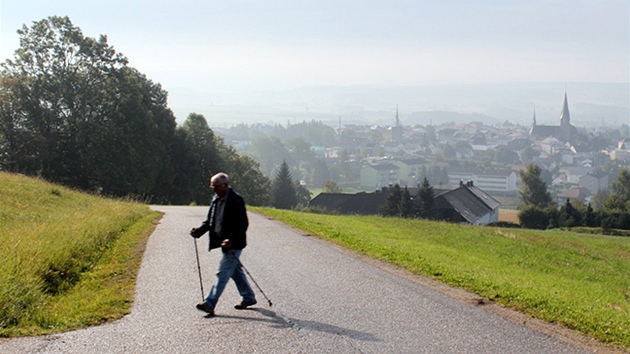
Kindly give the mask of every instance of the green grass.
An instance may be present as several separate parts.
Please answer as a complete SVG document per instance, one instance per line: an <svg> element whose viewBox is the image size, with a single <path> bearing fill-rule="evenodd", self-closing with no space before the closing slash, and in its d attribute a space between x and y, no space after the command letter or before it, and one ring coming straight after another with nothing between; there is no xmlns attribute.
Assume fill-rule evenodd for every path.
<svg viewBox="0 0 630 354"><path fill-rule="evenodd" d="M565 231L546 231L465 226L447 223L372 216L338 216L302 213L291 211L261 208L249 208L312 234L372 257L386 261L414 272L472 292L551 323L558 323L614 346L630 348L630 238L609 236L577 234Z"/></svg>
<svg viewBox="0 0 630 354"><path fill-rule="evenodd" d="M86 326L121 317L129 311L133 296L136 276L144 246L160 214L139 203L107 199L78 192L39 180L6 173L0 173L0 280L0 336L30 335L57 332Z"/></svg>

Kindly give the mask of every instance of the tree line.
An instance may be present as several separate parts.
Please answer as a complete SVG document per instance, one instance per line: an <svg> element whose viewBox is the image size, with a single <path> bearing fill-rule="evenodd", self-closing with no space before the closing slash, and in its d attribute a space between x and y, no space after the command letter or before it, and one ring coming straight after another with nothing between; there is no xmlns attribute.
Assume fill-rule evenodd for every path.
<svg viewBox="0 0 630 354"><path fill-rule="evenodd" d="M562 227L600 227L604 229L630 229L630 171L626 168L619 169L616 180L611 185L611 192L604 199L603 203L595 209L590 203L585 204L580 200L572 200L568 199L560 206L554 203L545 183L541 177L542 170L538 165L530 164L526 169L519 172L522 182L522 186L519 192L520 203L518 216L520 224L523 228L544 229Z"/></svg>
<svg viewBox="0 0 630 354"><path fill-rule="evenodd" d="M389 188L386 200L384 204L379 210L379 214L392 217L433 219L437 216L435 210L435 192L427 177L423 177L423 181L417 190L416 194L412 196L407 187L401 188L398 183Z"/></svg>
<svg viewBox="0 0 630 354"><path fill-rule="evenodd" d="M230 175L231 183L251 205L274 205L271 190L274 182L262 172L259 164L250 157L239 154L211 130L202 114L191 113L181 127L177 126L175 117L167 104L167 91L127 64L129 60L108 44L106 36L102 35L97 39L88 37L66 17L49 17L18 30L20 45L12 58L2 63L0 74L0 170L34 176L75 188L115 197L132 197L146 202L172 204L207 203L212 193L208 187L210 175L223 170Z"/></svg>

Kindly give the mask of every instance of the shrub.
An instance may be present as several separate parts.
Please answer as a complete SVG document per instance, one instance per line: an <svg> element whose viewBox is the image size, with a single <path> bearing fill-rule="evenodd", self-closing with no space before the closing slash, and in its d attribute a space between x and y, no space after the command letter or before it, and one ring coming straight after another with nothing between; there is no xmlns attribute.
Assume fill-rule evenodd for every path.
<svg viewBox="0 0 630 354"><path fill-rule="evenodd" d="M622 210L614 209L615 210L608 209L604 209L599 211L599 218L601 221L601 227L604 229L630 229L630 214Z"/></svg>
<svg viewBox="0 0 630 354"><path fill-rule="evenodd" d="M549 218L547 214L544 209L531 205L529 205L520 210L518 216L520 225L524 228L537 229L546 229L549 225Z"/></svg>

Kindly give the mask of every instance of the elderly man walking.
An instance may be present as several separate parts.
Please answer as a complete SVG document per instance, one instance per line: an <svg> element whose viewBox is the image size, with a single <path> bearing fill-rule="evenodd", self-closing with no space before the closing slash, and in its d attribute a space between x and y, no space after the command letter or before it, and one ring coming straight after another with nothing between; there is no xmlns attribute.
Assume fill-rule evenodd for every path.
<svg viewBox="0 0 630 354"><path fill-rule="evenodd" d="M223 255L219 267L214 284L202 303L197 304L196 308L213 316L216 305L229 279L233 279L242 298L241 302L233 307L237 309L244 309L257 303L254 293L246 277L239 259L242 251L246 246L246 233L248 226L248 221L244 199L230 187L228 175L224 173L219 173L211 177L210 186L215 194L212 200L206 220L197 228L192 228L190 232L191 237L199 238L209 231L209 251L221 247Z"/></svg>

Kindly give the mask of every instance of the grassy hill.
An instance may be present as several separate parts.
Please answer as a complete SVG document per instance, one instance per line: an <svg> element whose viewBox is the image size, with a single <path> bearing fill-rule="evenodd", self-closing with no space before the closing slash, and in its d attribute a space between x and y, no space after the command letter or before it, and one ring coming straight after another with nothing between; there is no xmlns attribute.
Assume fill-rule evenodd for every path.
<svg viewBox="0 0 630 354"><path fill-rule="evenodd" d="M107 199L78 192L36 179L0 172L0 336L50 333L89 325L120 317L128 313L135 286L135 278L146 241L159 215L140 203Z"/></svg>
<svg viewBox="0 0 630 354"><path fill-rule="evenodd" d="M291 211L261 208L250 208L312 234L372 257L386 261L421 275L427 276L448 284L466 289L483 297L551 323L557 323L618 347L630 349L630 237L622 237L580 234L559 230L547 231L466 226L441 222L371 216L339 216L301 213Z"/></svg>

